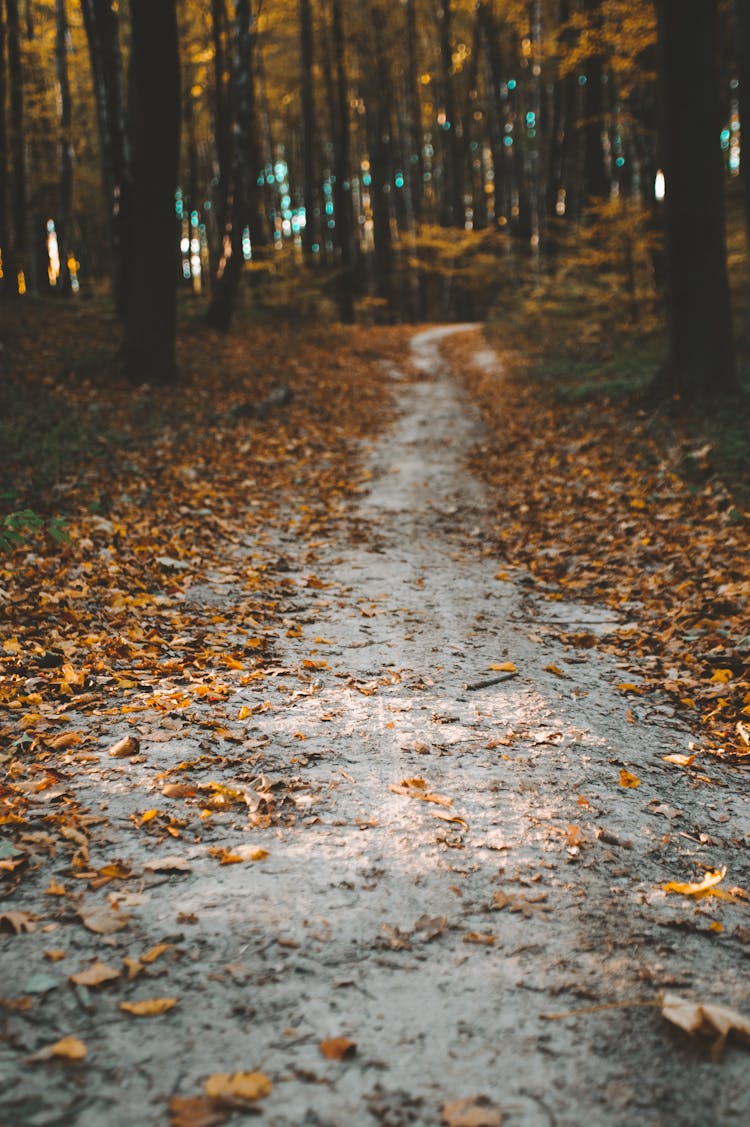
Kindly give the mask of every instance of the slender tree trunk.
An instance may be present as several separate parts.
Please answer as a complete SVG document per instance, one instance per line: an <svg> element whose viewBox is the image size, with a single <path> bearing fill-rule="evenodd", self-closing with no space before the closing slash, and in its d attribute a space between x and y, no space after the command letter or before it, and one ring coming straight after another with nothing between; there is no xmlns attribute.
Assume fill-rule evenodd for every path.
<svg viewBox="0 0 750 1127"><path fill-rule="evenodd" d="M10 123L9 136L12 167L11 197L12 235L9 257L10 288L12 293L18 293L18 277L21 272L28 278L29 269L27 231L26 166L24 140L24 105L23 70L21 53L18 0L6 0L7 26L8 70L10 92Z"/></svg>
<svg viewBox="0 0 750 1127"><path fill-rule="evenodd" d="M318 242L317 225L315 212L317 199L314 156L315 152L315 112L313 70L313 37L311 0L299 0L301 71L301 107L302 129L303 193L306 222L303 234L303 246L306 257L311 260L314 245Z"/></svg>
<svg viewBox="0 0 750 1127"><path fill-rule="evenodd" d="M477 19L481 24L486 66L485 71L485 81L487 89L487 100L488 130L493 168L494 212L495 223L498 224L509 218L509 201L507 165L503 141L504 136L501 106L501 91L503 79L503 62L500 50L499 36L490 3L486 0L480 0L477 9Z"/></svg>
<svg viewBox="0 0 750 1127"><path fill-rule="evenodd" d="M175 0L131 0L132 29L129 109L132 147L132 202L130 235L133 267L127 309L124 355L126 374L136 382L170 383L176 379L175 342L176 331L175 206L181 115L178 37Z"/></svg>
<svg viewBox="0 0 750 1127"><path fill-rule="evenodd" d="M424 165L421 111L418 82L417 37L415 0L405 0L406 14L406 101L408 122L407 131L408 157L407 161L408 173L408 189L411 195L412 210L415 219L418 223L421 217L424 186Z"/></svg>
<svg viewBox="0 0 750 1127"><path fill-rule="evenodd" d="M745 140L741 152L741 172L747 241L750 246L750 7L746 0L736 0L736 11L738 31L739 81L739 102L740 124L744 132Z"/></svg>
<svg viewBox="0 0 750 1127"><path fill-rule="evenodd" d="M128 231L129 185L128 153L125 133L122 88L122 67L119 40L118 14L109 0L81 0L81 8L89 49L93 77L101 155L102 179L110 244L112 292L118 313L124 317L130 288L130 240Z"/></svg>
<svg viewBox="0 0 750 1127"><path fill-rule="evenodd" d="M211 0L211 30L213 50L214 78L214 140L216 148L217 180L213 195L213 207L215 211L215 228L220 233L224 233L227 221L227 203L231 164L231 134L228 92L226 86L224 40L226 24L226 7L225 0Z"/></svg>
<svg viewBox="0 0 750 1127"><path fill-rule="evenodd" d="M211 302L206 317L208 324L223 331L229 329L234 312L244 265L243 234L246 227L250 227L254 256L261 254L268 241L262 210L262 189L257 183L260 168L257 116L253 64L256 35L252 22L249 0L237 0L235 7L234 52L232 71L233 113L233 156L226 225L223 234L223 246Z"/></svg>
<svg viewBox="0 0 750 1127"><path fill-rule="evenodd" d="M464 227L465 213L463 198L463 157L452 70L452 15L451 0L442 0L440 19L440 44L441 74L445 115L444 142L444 195L442 207L442 222L444 226Z"/></svg>
<svg viewBox="0 0 750 1127"><path fill-rule="evenodd" d="M693 5L688 20L682 0L656 0L666 192L666 250L667 272L666 303L668 339L667 359L652 388L656 394L676 394L688 399L711 398L739 390L734 354L726 260L723 170L719 145L720 117L718 65L718 17L716 0L701 0Z"/></svg>
<svg viewBox="0 0 750 1127"><path fill-rule="evenodd" d="M390 76L384 41L385 16L381 8L376 5L370 10L375 42L375 57L367 99L368 146L371 157L371 179L370 193L372 202L375 274L376 295L386 300L391 310L395 304L394 261L390 198L393 175L391 152L391 135L392 95Z"/></svg>
<svg viewBox="0 0 750 1127"><path fill-rule="evenodd" d="M9 238L7 181L8 167L8 140L5 111L7 87L6 56L6 24L4 0L0 0L0 299L14 293L12 262Z"/></svg>
<svg viewBox="0 0 750 1127"><path fill-rule="evenodd" d="M341 268L339 286L339 306L342 319L345 323L353 323L355 319L353 273L354 257L353 234L353 215L350 180L350 130L347 83L345 60L345 46L341 6L341 0L332 0L332 32L336 79L336 112L337 120L335 162L334 206L341 257Z"/></svg>
<svg viewBox="0 0 750 1127"><path fill-rule="evenodd" d="M73 175L72 152L72 115L68 65L68 28L66 8L66 0L56 0L56 58L60 103L60 172L59 205L56 229L60 264L60 271L57 283L58 292L67 295L71 293L71 283L68 261L70 250L70 232L72 212Z"/></svg>
<svg viewBox="0 0 750 1127"><path fill-rule="evenodd" d="M607 198L610 193L610 183L606 163L606 157L603 140L604 132L604 57L597 52L586 61L586 83L584 89L584 180L586 196L597 198ZM584 6L592 29L595 33L601 26L601 0L586 0ZM702 4L706 0L699 0Z"/></svg>

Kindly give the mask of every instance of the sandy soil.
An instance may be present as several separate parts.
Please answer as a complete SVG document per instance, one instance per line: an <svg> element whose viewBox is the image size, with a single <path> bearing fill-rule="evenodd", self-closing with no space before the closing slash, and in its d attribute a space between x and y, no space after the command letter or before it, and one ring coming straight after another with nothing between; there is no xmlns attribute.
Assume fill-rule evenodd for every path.
<svg viewBox="0 0 750 1127"><path fill-rule="evenodd" d="M750 1121L750 1075L746 1050L730 1043L720 1063L711 1063L707 1045L672 1029L653 1005L661 989L750 1011L746 903L665 893L663 882L699 879L703 869L727 866L726 886L748 886L749 799L735 776L713 763L692 771L664 761L665 754L688 754L690 739L663 703L617 688L633 679L596 648L565 648L551 637L559 628L602 635L617 623L609 611L546 599L527 576L502 566L492 552L486 497L464 468L466 453L482 436L478 418L439 356L440 336L458 327L419 332L412 344L419 379L392 373L399 394L400 422L368 452L370 485L342 520L339 541L314 546L300 559L293 528L273 534L289 564L288 635L280 640L278 676L239 690L228 706L235 717L245 705L244 740L218 761L210 738L139 713L142 756L113 761L102 741L100 766L79 780L79 800L95 811L105 803L108 822L100 860L125 857L143 878L85 894L84 902L29 934L0 935L3 996L33 996L32 1008L9 1011L0 1052L0 1123L5 1127L127 1127L168 1123L168 1098L197 1094L208 1074L260 1068L274 1084L259 1110L272 1125L439 1124L443 1107L460 1098L487 1097L466 1120L447 1110L446 1122L540 1127L744 1124ZM235 818L179 841L150 839L130 821L135 812L182 803L161 796L165 770L204 754L206 776L244 791L252 815L258 794L284 793L295 823L263 827ZM95 989L69 986L68 977L96 957L113 966L163 943L171 945L132 982ZM28 1063L29 1054L67 1034L83 1038L90 1052L83 1066ZM192 593L220 608L231 607L240 554L217 562L215 582ZM78 913L115 903L130 916L127 927L109 935L93 934ZM118 1009L122 998L176 997L168 1014L138 1019ZM219 866L210 846L263 848L265 859ZM341 1036L356 1042L356 1052L341 1062L322 1056L319 1042ZM49 899L29 881L26 908L49 918ZM485 688L466 688L500 675L490 667L509 662L518 675ZM143 866L174 856L189 870L156 872ZM476 334L483 364L498 362ZM66 950L60 963L44 959L49 948ZM641 785L621 786L623 768ZM250 1112L236 1112L231 1123L250 1122ZM123 719L108 742L130 730Z"/></svg>

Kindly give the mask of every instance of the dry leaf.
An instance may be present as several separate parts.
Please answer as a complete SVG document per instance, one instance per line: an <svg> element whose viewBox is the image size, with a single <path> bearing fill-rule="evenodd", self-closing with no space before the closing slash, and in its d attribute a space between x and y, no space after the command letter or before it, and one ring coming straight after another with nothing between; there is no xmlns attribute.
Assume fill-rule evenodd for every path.
<svg viewBox="0 0 750 1127"><path fill-rule="evenodd" d="M440 810L433 810L432 813L433 817L439 818L443 821L460 825L466 830L469 831L469 824L465 819L457 815L453 815Z"/></svg>
<svg viewBox="0 0 750 1127"><path fill-rule="evenodd" d="M389 788L392 793L419 799L426 802L448 807L453 805L453 799L444 796L428 793L420 788L401 785L391 784Z"/></svg>
<svg viewBox="0 0 750 1127"><path fill-rule="evenodd" d="M175 783L171 783L164 786L161 792L163 796L173 798L185 798L194 797L197 792L197 788L188 784Z"/></svg>
<svg viewBox="0 0 750 1127"><path fill-rule="evenodd" d="M79 1063L86 1058L87 1050L83 1041L73 1036L68 1036L26 1058L30 1062L46 1061L54 1058L60 1058L71 1063Z"/></svg>
<svg viewBox="0 0 750 1127"><path fill-rule="evenodd" d="M264 1073L252 1071L229 1074L225 1073L216 1073L209 1076L204 1083L204 1090L209 1098L223 1102L241 1101L250 1102L267 1097L272 1092L272 1083Z"/></svg>
<svg viewBox="0 0 750 1127"><path fill-rule="evenodd" d="M736 1010L712 1003L695 1003L674 994L665 993L660 996L660 1003L662 1016L688 1033L719 1037L723 1041L731 1033L737 1034L741 1040L750 1043L750 1020Z"/></svg>
<svg viewBox="0 0 750 1127"><path fill-rule="evenodd" d="M496 941L496 936L492 933L479 933L475 931L469 931L463 935L463 942L466 943L490 946L494 945Z"/></svg>
<svg viewBox="0 0 750 1127"><path fill-rule="evenodd" d="M23 932L33 932L36 927L36 921L39 917L32 913L21 911L4 911L0 913L0 931L11 931L16 934L20 934Z"/></svg>
<svg viewBox="0 0 750 1127"><path fill-rule="evenodd" d="M544 667L545 671L549 672L559 677L564 678L568 675L559 667L555 664L550 664Z"/></svg>
<svg viewBox="0 0 750 1127"><path fill-rule="evenodd" d="M84 970L70 976L68 980L77 985L92 987L96 987L115 980L120 977L120 971L98 960Z"/></svg>
<svg viewBox="0 0 750 1127"><path fill-rule="evenodd" d="M687 755L674 753L662 757L663 761L680 766L691 766L695 760L695 754Z"/></svg>
<svg viewBox="0 0 750 1127"><path fill-rule="evenodd" d="M487 666L487 670L495 672L517 672L517 666L511 661L508 661L500 663L493 663Z"/></svg>
<svg viewBox="0 0 750 1127"><path fill-rule="evenodd" d="M138 739L129 735L122 738L110 747L109 752L110 756L116 758L128 758L139 754L140 750L140 743Z"/></svg>
<svg viewBox="0 0 750 1127"><path fill-rule="evenodd" d="M234 848L226 847L210 847L208 851L209 855L218 859L221 864L229 864L258 861L266 859L269 855L268 851L259 847L248 845L241 845Z"/></svg>
<svg viewBox="0 0 750 1127"><path fill-rule="evenodd" d="M43 952L45 958L52 962L57 962L67 957L67 952L62 949L50 949Z"/></svg>
<svg viewBox="0 0 750 1127"><path fill-rule="evenodd" d="M622 768L620 774L619 781L619 785L624 788L631 789L638 788L641 784L640 779L636 776L628 771L624 768Z"/></svg>
<svg viewBox="0 0 750 1127"><path fill-rule="evenodd" d="M101 907L96 907L88 910L79 912L79 917L87 929L98 934L112 934L125 928L130 920L130 916L113 908Z"/></svg>
<svg viewBox="0 0 750 1127"><path fill-rule="evenodd" d="M142 972L144 968L142 963L137 959L129 957L123 957L123 963L127 972L127 981L132 981Z"/></svg>
<svg viewBox="0 0 750 1127"><path fill-rule="evenodd" d="M188 872L192 871L192 866L188 860L183 857L177 856L168 856L166 857L153 859L144 863L143 867L144 871L151 872Z"/></svg>
<svg viewBox="0 0 750 1127"><path fill-rule="evenodd" d="M671 881L661 885L664 891L701 898L706 895L712 895L712 890L723 880L726 873L725 865L721 870L708 871L702 881L695 883L687 883Z"/></svg>
<svg viewBox="0 0 750 1127"><path fill-rule="evenodd" d="M217 1105L215 1101L205 1095L197 1097L174 1097L169 1101L170 1127L215 1127L226 1122L229 1113Z"/></svg>
<svg viewBox="0 0 750 1127"><path fill-rule="evenodd" d="M480 1096L471 1098L460 1099L444 1104L441 1110L441 1123L448 1127L501 1127L502 1121L502 1115L500 1111L491 1105L487 1097Z"/></svg>
<svg viewBox="0 0 750 1127"><path fill-rule="evenodd" d="M161 943L151 948L144 954L140 956L139 962L142 964L151 964L173 946L169 943Z"/></svg>
<svg viewBox="0 0 750 1127"><path fill-rule="evenodd" d="M356 1054L357 1043L343 1036L326 1040L320 1043L319 1048L322 1055L329 1059L341 1061L351 1058Z"/></svg>
<svg viewBox="0 0 750 1127"><path fill-rule="evenodd" d="M178 1000L170 997L146 999L135 1002L120 1002L120 1010L136 1016L158 1016L168 1011L176 1005Z"/></svg>

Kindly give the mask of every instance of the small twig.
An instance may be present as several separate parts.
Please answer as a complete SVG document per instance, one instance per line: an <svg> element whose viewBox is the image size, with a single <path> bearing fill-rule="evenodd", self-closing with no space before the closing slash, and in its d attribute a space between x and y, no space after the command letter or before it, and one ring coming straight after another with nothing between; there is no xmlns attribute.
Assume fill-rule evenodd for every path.
<svg viewBox="0 0 750 1127"><path fill-rule="evenodd" d="M491 678L471 683L464 683L464 690L469 691L474 691L493 686L497 684L513 678L518 675L516 671L504 672Z"/></svg>
<svg viewBox="0 0 750 1127"><path fill-rule="evenodd" d="M644 1007L651 1008L658 1008L661 1003L657 1000L640 1000L636 1001L626 1001L597 1004L561 1013L543 1013L538 1016L544 1020L560 1020L609 1010Z"/></svg>

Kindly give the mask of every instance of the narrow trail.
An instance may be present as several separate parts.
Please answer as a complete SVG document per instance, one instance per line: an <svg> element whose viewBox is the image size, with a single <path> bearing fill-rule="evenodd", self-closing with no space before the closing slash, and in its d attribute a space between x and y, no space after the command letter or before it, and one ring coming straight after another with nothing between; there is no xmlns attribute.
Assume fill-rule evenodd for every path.
<svg viewBox="0 0 750 1127"><path fill-rule="evenodd" d="M295 776L295 825L251 830L246 840L269 851L262 863L216 867L201 843L186 849L192 872L163 877L130 903L143 945L172 941L183 955L151 993L179 993L180 1009L133 1030L117 1013L97 1017L98 1056L84 1097L57 1078L62 1123L91 1127L163 1124L168 1096L196 1092L207 1073L259 1067L273 1079L273 1092L262 1105L263 1121L278 1127L438 1124L444 1103L483 1095L512 1127L741 1124L750 1120L747 1056L731 1047L719 1066L668 1027L654 1007L613 1008L556 1021L543 1016L617 1002L653 1002L662 988L747 1009L750 993L742 948L730 932L747 921L747 906L666 895L660 886L698 864L729 867L732 883L747 883L748 797L723 788L720 775L700 786L662 756L687 752L690 737L655 702L634 701L618 686L627 676L601 651L565 649L545 634L551 624L594 633L610 630L617 620L606 610L540 599L522 574L499 575L489 544L488 498L464 468L468 449L482 438L480 421L439 356L440 337L471 325L421 331L412 341L416 381L396 373L400 421L369 451L370 486L343 521L340 542L317 545L294 577L277 678L239 690L233 704L253 709L247 746L265 777ZM341 1062L324 1059L318 1043L340 1035L357 1043L356 1055ZM184 739L154 747L161 770L196 750ZM476 691L465 689L510 661L517 677ZM123 812L148 773L121 775ZM124 812L113 848L136 852ZM42 1102L37 1118L0 1119L4 1127L50 1124ZM641 782L636 788L619 785L623 767ZM294 558L292 531L278 548ZM500 1122L487 1111L474 1124Z"/></svg>

